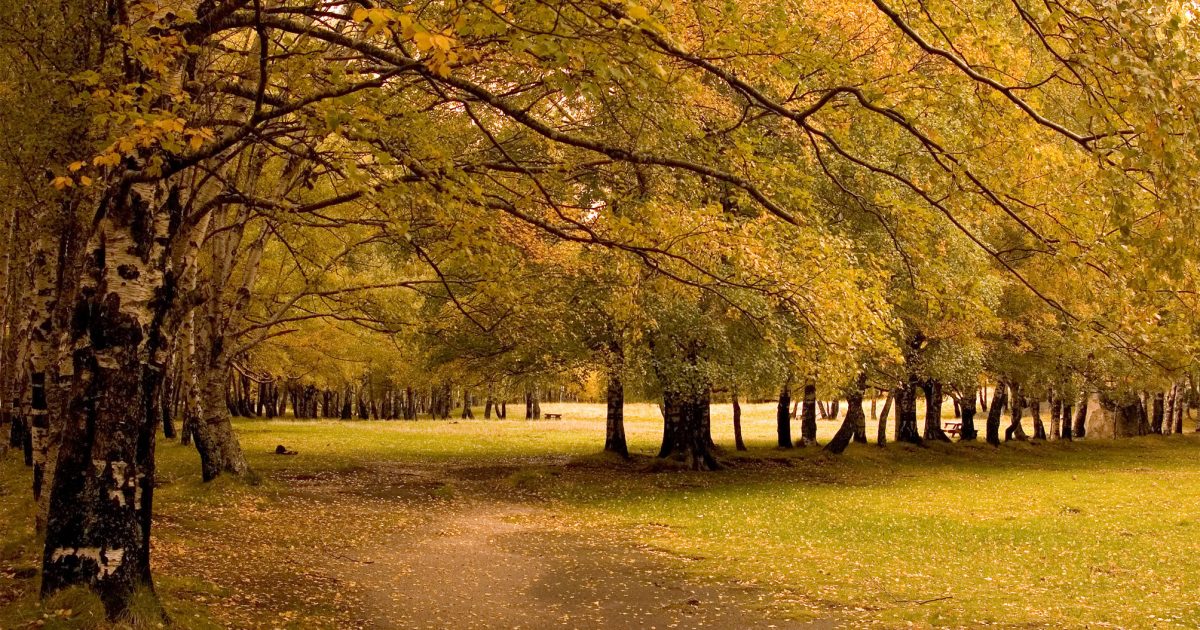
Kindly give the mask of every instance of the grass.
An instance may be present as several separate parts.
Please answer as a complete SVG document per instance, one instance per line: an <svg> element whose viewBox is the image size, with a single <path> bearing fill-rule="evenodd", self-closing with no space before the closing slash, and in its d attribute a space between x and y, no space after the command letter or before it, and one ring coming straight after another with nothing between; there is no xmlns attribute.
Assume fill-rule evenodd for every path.
<svg viewBox="0 0 1200 630"><path fill-rule="evenodd" d="M772 612L805 619L834 618L857 626L1194 627L1200 624L1200 601L1192 590L1200 580L1200 549L1195 508L1200 502L1200 437L1192 435L1101 441L1008 444L998 450L984 445L854 446L842 457L825 456L817 449L775 449L773 405L744 405L745 454L722 451L729 468L718 473L646 472L662 431L654 405L627 406L627 433L636 463L622 464L595 455L603 439L603 405L548 404L542 410L565 415L563 421L479 420L398 422L238 421L236 427L257 477L252 483L227 479L201 484L194 450L164 441L161 446L155 541L158 589L173 620L181 627L339 627L359 603L346 584L326 584L320 557L345 557L388 537L434 503L457 504L481 487L442 482L412 493L413 479L380 475L380 467L504 467L503 487L540 501L565 521L617 531L669 554L699 578L759 585ZM0 552L0 627L90 627L83 616L89 609L37 604L28 574L39 553L28 521L27 474L13 452L0 465ZM714 437L720 445L733 442L727 405L713 410ZM820 421L821 441L828 440L838 424ZM278 443L298 452L294 457L271 454ZM321 494L336 477L338 492Z"/></svg>

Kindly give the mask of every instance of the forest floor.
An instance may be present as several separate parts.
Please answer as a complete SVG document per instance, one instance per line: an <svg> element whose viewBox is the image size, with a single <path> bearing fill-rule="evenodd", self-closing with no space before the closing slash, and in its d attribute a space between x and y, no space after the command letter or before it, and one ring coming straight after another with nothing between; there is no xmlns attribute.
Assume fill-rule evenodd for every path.
<svg viewBox="0 0 1200 630"><path fill-rule="evenodd" d="M713 474L664 469L651 458L661 427L653 405L629 405L628 432L634 459L626 463L595 454L604 434L601 405L546 405L561 421L330 422L238 421L237 428L255 473L247 479L200 483L195 450L162 441L153 547L157 587L176 625L187 628L657 627L663 628L983 626L1016 627L1194 627L1200 624L1200 550L1196 507L1200 502L1200 435L1122 440L984 445L854 446L841 458L810 449L775 449L771 405L746 406L747 453L721 452L727 469ZM39 607L34 598L37 545L28 522L27 473L11 451L0 469L0 564L0 628L96 628L79 605L61 599ZM714 434L719 445L731 442L726 418L714 408ZM272 455L277 443L299 452L293 456ZM821 422L822 442L837 426Z"/></svg>

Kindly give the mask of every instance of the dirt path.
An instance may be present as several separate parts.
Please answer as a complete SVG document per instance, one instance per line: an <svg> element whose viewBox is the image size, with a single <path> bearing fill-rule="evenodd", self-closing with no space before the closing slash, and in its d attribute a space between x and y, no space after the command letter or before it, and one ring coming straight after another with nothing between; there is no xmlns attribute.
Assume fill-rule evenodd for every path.
<svg viewBox="0 0 1200 630"><path fill-rule="evenodd" d="M836 624L770 620L771 596L736 584L702 584L685 576L678 560L639 546L619 532L579 531L577 527L560 526L550 509L496 499L474 499L429 516L423 524L407 528L376 548L361 550L364 560L337 564L342 581L353 583L361 598L363 627L375 628L834 628Z"/></svg>

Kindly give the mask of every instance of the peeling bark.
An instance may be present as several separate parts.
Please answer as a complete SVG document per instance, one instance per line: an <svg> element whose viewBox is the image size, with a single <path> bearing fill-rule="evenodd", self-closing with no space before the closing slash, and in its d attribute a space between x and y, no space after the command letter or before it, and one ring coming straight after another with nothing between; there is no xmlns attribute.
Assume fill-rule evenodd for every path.
<svg viewBox="0 0 1200 630"><path fill-rule="evenodd" d="M176 191L163 184L135 184L106 196L95 231L88 242L88 259L74 311L71 329L72 381L56 475L51 482L50 507L46 533L41 590L44 596L73 585L86 585L100 596L111 618L123 612L137 587L150 586L150 521L154 482L154 447L158 416L154 404L162 369L164 344L162 321L173 299L174 283L166 268L166 248L181 211Z"/></svg>

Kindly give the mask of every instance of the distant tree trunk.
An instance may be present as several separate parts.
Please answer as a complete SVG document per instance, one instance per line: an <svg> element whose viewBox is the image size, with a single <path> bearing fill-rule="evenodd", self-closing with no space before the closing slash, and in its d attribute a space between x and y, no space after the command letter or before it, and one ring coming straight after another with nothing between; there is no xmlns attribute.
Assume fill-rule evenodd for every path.
<svg viewBox="0 0 1200 630"><path fill-rule="evenodd" d="M743 441L741 421L742 410L739 402L738 391L735 384L731 391L733 418L733 425L735 441L735 449L738 451L746 451L747 449Z"/></svg>
<svg viewBox="0 0 1200 630"><path fill-rule="evenodd" d="M462 400L463 404L462 419L473 419L472 401L469 389L464 387L463 396Z"/></svg>
<svg viewBox="0 0 1200 630"><path fill-rule="evenodd" d="M1006 383L1003 381L998 381L994 389L994 393L988 407L988 414L986 424L986 442L994 446L999 446L1001 442L1000 437L1000 429L1003 410L1008 396Z"/></svg>
<svg viewBox="0 0 1200 630"><path fill-rule="evenodd" d="M46 372L33 372L30 376L31 401L29 414L30 422L30 438L33 461L32 490L35 503L42 505L43 491L46 481L52 477L53 469L49 459L51 448L49 412L46 389ZM37 510L37 531L43 531L45 527L45 514L41 508Z"/></svg>
<svg viewBox="0 0 1200 630"><path fill-rule="evenodd" d="M1169 434L1173 429L1176 402L1178 398L1178 388L1174 383L1167 393L1165 399L1164 422L1160 432L1164 434Z"/></svg>
<svg viewBox="0 0 1200 630"><path fill-rule="evenodd" d="M1151 432L1157 434L1162 434L1163 430L1165 406L1165 396L1163 392L1156 392L1153 397L1152 407L1151 428Z"/></svg>
<svg viewBox="0 0 1200 630"><path fill-rule="evenodd" d="M976 413L976 400L977 396L974 388L969 388L959 400L961 426L959 440L972 442L977 440L978 433L974 424L974 420Z"/></svg>
<svg viewBox="0 0 1200 630"><path fill-rule="evenodd" d="M982 411L989 411L989 403L986 391L986 387L978 389L979 407Z"/></svg>
<svg viewBox="0 0 1200 630"><path fill-rule="evenodd" d="M201 408L203 414L193 428L195 445L200 455L202 479L207 482L222 474L243 475L249 468L232 427L228 413L228 408L223 402L226 389L226 382L225 372L217 368L216 373L202 377Z"/></svg>
<svg viewBox="0 0 1200 630"><path fill-rule="evenodd" d="M663 440L658 457L663 458L671 457L683 460L692 470L716 470L720 467L709 448L708 439L703 430L703 408L710 404L705 394L682 394L678 392L667 390L664 394L663 412L664 416L664 429Z"/></svg>
<svg viewBox="0 0 1200 630"><path fill-rule="evenodd" d="M1061 431L1061 439L1068 441L1073 440L1072 421L1072 416L1073 406L1068 397L1063 400Z"/></svg>
<svg viewBox="0 0 1200 630"><path fill-rule="evenodd" d="M485 400L484 419L491 419L492 415L493 401L493 389L491 384L489 382Z"/></svg>
<svg viewBox="0 0 1200 630"><path fill-rule="evenodd" d="M877 429L877 445L882 447L886 445L887 441L887 419L897 392L893 391L889 391L882 408L880 415L878 416Z"/></svg>
<svg viewBox="0 0 1200 630"><path fill-rule="evenodd" d="M1033 440L1047 440L1047 435L1046 430L1040 415L1040 397L1036 396L1030 403L1030 407L1033 423Z"/></svg>
<svg viewBox="0 0 1200 630"><path fill-rule="evenodd" d="M172 440L176 438L176 431L171 412L171 398L173 393L176 388L174 378L164 378L160 387L157 403L163 430L164 438Z"/></svg>
<svg viewBox="0 0 1200 630"><path fill-rule="evenodd" d="M853 437L853 441L858 443L865 444L867 443L866 422L867 419L865 413L860 416L856 416L855 429ZM864 396L867 391L864 378L863 388ZM872 396L872 405L874 405L874 399ZM850 413L849 408L846 413Z"/></svg>
<svg viewBox="0 0 1200 630"><path fill-rule="evenodd" d="M800 445L805 446L810 445L817 446L817 424L816 415L817 411L816 386L815 381L810 379L805 382L803 390L803 404L801 412L801 438Z"/></svg>
<svg viewBox="0 0 1200 630"><path fill-rule="evenodd" d="M1010 386L1010 399L1009 403L1011 406L1010 423L1005 432L1005 440L1008 441L1013 439L1022 440L1028 439L1028 435L1024 432L1022 424L1022 414L1024 403L1024 399L1020 392L1019 384L1014 382Z"/></svg>
<svg viewBox="0 0 1200 630"><path fill-rule="evenodd" d="M1052 390L1050 400L1050 426L1047 435L1047 439L1054 440L1060 439L1062 403L1061 398Z"/></svg>
<svg viewBox="0 0 1200 630"><path fill-rule="evenodd" d="M606 394L607 411L606 418L606 438L604 450L617 454L624 458L629 457L623 420L623 408L624 398L623 385L619 367L614 367L609 370Z"/></svg>
<svg viewBox="0 0 1200 630"><path fill-rule="evenodd" d="M1143 392L1138 397L1138 414L1139 420L1138 435L1146 435L1150 433L1150 428L1149 409L1148 402L1150 399L1149 393Z"/></svg>
<svg viewBox="0 0 1200 630"><path fill-rule="evenodd" d="M507 419L507 408L506 410L507 400L501 400L499 408L498 417L501 419Z"/></svg>
<svg viewBox="0 0 1200 630"><path fill-rule="evenodd" d="M28 467L34 467L34 448L32 435L28 418L25 414L18 413L14 418L13 431L17 442L16 446L22 450L24 465Z"/></svg>
<svg viewBox="0 0 1200 630"><path fill-rule="evenodd" d="M923 437L927 440L934 440L948 442L952 441L943 429L941 415L943 400L942 386L941 382L933 379L928 379L921 384L926 403L925 425Z"/></svg>
<svg viewBox="0 0 1200 630"><path fill-rule="evenodd" d="M1089 394L1085 391L1080 395L1079 407L1074 418L1073 436L1081 439L1086 437L1086 423L1088 411L1089 399Z"/></svg>
<svg viewBox="0 0 1200 630"><path fill-rule="evenodd" d="M836 454L842 454L865 422L865 413L863 407L863 401L866 384L866 373L862 371L857 378L854 385L847 394L847 412L844 420L832 439L825 447L826 451Z"/></svg>
<svg viewBox="0 0 1200 630"><path fill-rule="evenodd" d="M1179 434L1183 434L1183 420L1187 410L1190 400L1191 387L1180 387L1180 393L1177 399L1175 419L1173 426L1173 432Z"/></svg>
<svg viewBox="0 0 1200 630"><path fill-rule="evenodd" d="M11 446L12 409L8 400L3 397L3 392L0 392L0 456L5 455L7 451Z"/></svg>
<svg viewBox="0 0 1200 630"><path fill-rule="evenodd" d="M909 373L906 381L900 388L896 397L897 415L896 440L916 444L922 444L922 438L918 430L916 408L916 392L918 388L918 383L915 374Z"/></svg>
<svg viewBox="0 0 1200 630"><path fill-rule="evenodd" d="M790 390L791 377L790 376L781 389L778 400L776 417L777 423L777 447L787 449L792 447L792 443L790 430L791 426L790 422L791 418L790 409L791 405Z"/></svg>

